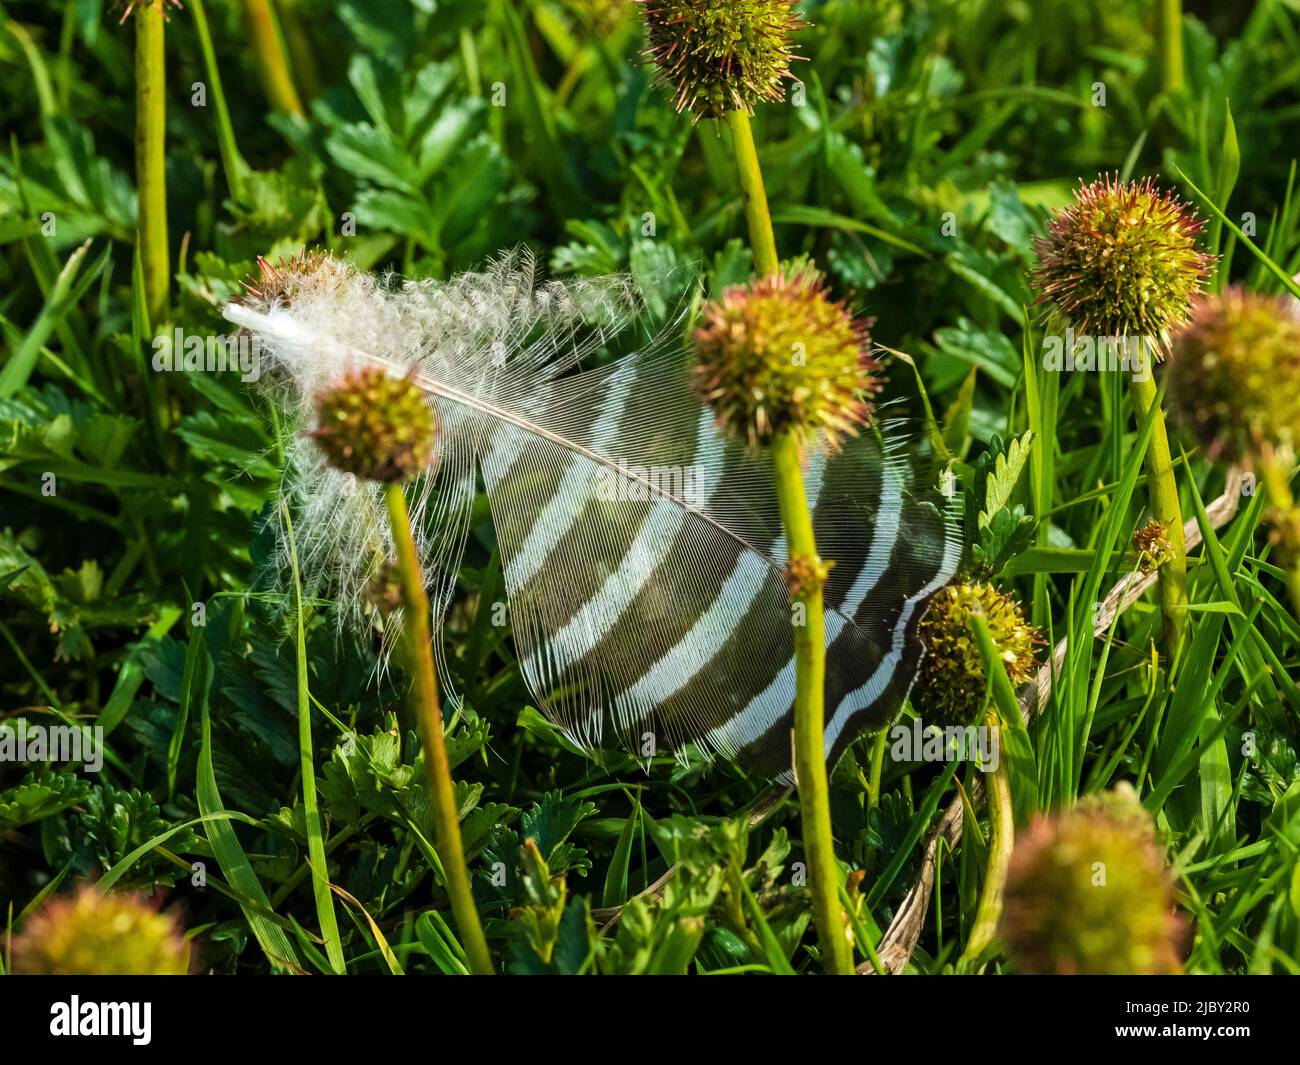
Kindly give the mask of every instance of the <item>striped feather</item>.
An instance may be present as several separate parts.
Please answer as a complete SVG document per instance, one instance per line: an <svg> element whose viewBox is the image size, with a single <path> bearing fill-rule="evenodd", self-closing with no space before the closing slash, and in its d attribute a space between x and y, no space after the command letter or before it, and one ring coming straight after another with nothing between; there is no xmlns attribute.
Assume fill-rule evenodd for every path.
<svg viewBox="0 0 1300 1065"><path fill-rule="evenodd" d="M468 529L478 476L486 490L503 564L512 628L525 681L540 707L576 743L590 750L612 746L725 756L777 778L788 778L795 673L785 566L788 555L767 459L723 438L688 381L688 367L671 331L603 368L581 369L588 357L640 320L637 294L619 278L538 287L526 254L445 283L381 284L357 273L347 296L353 318L341 329L329 310L297 295L292 306L231 306L226 317L256 334L285 382L291 412L310 428L313 398L322 383L358 362L413 374L428 393L440 425L439 469L411 489L437 622L450 603ZM956 571L962 551L953 506L934 490L936 470L916 458L898 424L876 424L835 454L813 447L804 474L820 552L836 562L827 586L827 758L834 761L863 727L887 724L905 698L922 651L915 631L927 601ZM317 561L338 557L356 584L383 535L375 489L363 485L340 502L330 471L303 444L294 450L297 501L326 531Z"/></svg>

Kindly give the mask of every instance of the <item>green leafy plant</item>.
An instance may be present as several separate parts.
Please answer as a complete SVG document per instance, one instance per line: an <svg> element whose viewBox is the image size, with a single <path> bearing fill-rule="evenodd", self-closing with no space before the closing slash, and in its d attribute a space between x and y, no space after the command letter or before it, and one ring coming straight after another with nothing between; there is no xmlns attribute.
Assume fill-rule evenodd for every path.
<svg viewBox="0 0 1300 1065"><path fill-rule="evenodd" d="M1193 5L1112 0L839 3L342 0L168 6L149 0L118 27L121 5L7 5L0 15L0 417L0 723L102 729L103 767L0 760L0 959L69 913L81 890L159 893L183 920L196 969L218 973L468 974L481 954L452 906L439 827L455 821L469 889L459 894L500 971L524 974L966 972L1112 967L1240 975L1300 969L1295 843L1300 832L1300 628L1294 600L1295 425L1287 333L1300 292L1299 17L1292 4ZM654 746L586 753L533 703L518 656L510 576L480 482L465 512L466 552L446 582L444 704L420 717L406 697L421 663L397 653L402 582L378 545L356 563L376 580L349 590L318 580L317 515L281 487L303 441L275 399L283 370L221 314L254 287L268 313L307 260L427 286L521 246L566 284L624 272L644 298L644 329L593 338L583 364L594 371L655 338L691 371L696 330L729 331L728 293L761 291L781 265L819 315L803 323L836 368L831 427L853 446L836 404L864 403L929 457L963 514L961 584L998 590L947 646L972 722L1000 733L999 777L966 761L930 760L899 738L933 713L923 676L942 656L908 665L902 717L847 743L813 811L802 810L828 710L804 684L799 799L742 766ZM1171 330L1172 354L1137 391L1116 374L1052 370L1034 302L1045 287L1094 332ZM865 545L806 534L786 541L841 582ZM1068 882L1070 840L1110 852L1112 896ZM791 520L808 513L796 440L779 447ZM451 797L437 810L427 787L430 721L445 748ZM1142 833L1116 828L1106 798L1127 781L1145 812ZM746 367L716 343L699 373L729 386ZM763 471L726 490L737 511L773 485ZM1186 603L1177 650L1165 634L1171 582ZM908 624L937 628L946 600L924 596ZM851 505L874 521L881 485L867 475ZM1146 879L1115 909L1116 866ZM750 422L768 398L740 394L730 420ZM1013 662L998 658L998 619L1011 612ZM162 956L170 968L180 929L166 918ZM879 579L909 572L908 559L890 552ZM282 531L290 523L302 579L295 582ZM1108 956L1069 938L1086 923ZM412 537L433 542L444 526L416 521ZM870 388L851 397L854 367L870 369ZM665 432L652 410L635 431Z"/></svg>

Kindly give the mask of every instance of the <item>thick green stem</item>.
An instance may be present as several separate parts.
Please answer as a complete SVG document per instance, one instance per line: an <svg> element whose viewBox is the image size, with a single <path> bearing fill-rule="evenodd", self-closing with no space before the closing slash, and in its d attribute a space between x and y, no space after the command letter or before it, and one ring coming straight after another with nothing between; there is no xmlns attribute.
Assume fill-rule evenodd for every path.
<svg viewBox="0 0 1300 1065"><path fill-rule="evenodd" d="M145 3L137 6L134 12L136 36L135 71L136 101L135 157L138 204L137 220L145 296L150 328L156 328L166 315L170 278L165 166L165 107L164 12L161 4Z"/></svg>
<svg viewBox="0 0 1300 1065"><path fill-rule="evenodd" d="M446 750L429 626L429 604L401 484L388 484L385 496L392 534L404 610L404 633L409 668L413 675L413 701L424 747L437 849L456 924L473 972L481 976L495 973L474 900L465 859L449 759Z"/></svg>
<svg viewBox="0 0 1300 1065"><path fill-rule="evenodd" d="M1163 87L1166 93L1180 93L1185 87L1185 76L1182 27L1182 0L1161 0L1160 32L1161 64Z"/></svg>
<svg viewBox="0 0 1300 1065"><path fill-rule="evenodd" d="M772 449L778 500L787 538L792 573L797 566L804 575L794 593L794 637L796 668L796 696L794 712L795 766L810 890L826 970L832 974L851 975L853 971L851 933L839 900L839 873L833 847L824 741L825 648L822 579L816 572L820 565L802 475L802 449L797 438L787 432L774 439ZM725 116L731 134L756 272L766 277L779 270L779 261L759 162L748 113L738 109Z"/></svg>
<svg viewBox="0 0 1300 1065"><path fill-rule="evenodd" d="M779 262L769 209L749 116L744 110L735 110L727 114L726 121L731 133L756 273L760 276L769 276L778 270Z"/></svg>
<svg viewBox="0 0 1300 1065"><path fill-rule="evenodd" d="M802 473L801 448L797 437L785 432L775 439L772 446L778 501L788 543L791 572L800 576L792 585L793 626L796 668L796 691L794 713L794 757L804 843L814 914L827 972L839 975L852 975L851 934L839 900L840 877L833 846L824 737L825 642L822 580Z"/></svg>
<svg viewBox="0 0 1300 1065"><path fill-rule="evenodd" d="M998 766L988 777L988 803L991 833L984 884L974 923L961 961L972 964L993 939L1002 914L1004 889L1014 840L1014 821L1010 785L1001 743L1001 728L994 723L996 716L990 713L986 723L992 734L993 748L999 752Z"/></svg>
<svg viewBox="0 0 1300 1065"><path fill-rule="evenodd" d="M246 0L246 10L257 58L257 62L268 98L275 108L292 115L301 115L303 110L289 66L287 51L277 18L269 0Z"/></svg>
<svg viewBox="0 0 1300 1065"><path fill-rule="evenodd" d="M1181 508L1163 411L1157 409L1153 430L1145 459L1147 468L1149 501L1152 514L1163 526L1173 554L1159 569L1159 591L1168 658L1173 659L1186 624L1188 605L1186 555ZM1158 396L1154 377L1149 373L1142 379L1135 375L1130 377L1132 397L1138 422L1144 419Z"/></svg>
<svg viewBox="0 0 1300 1065"><path fill-rule="evenodd" d="M1300 518L1289 483L1289 471L1278 458L1275 453L1260 458L1257 464L1260 477L1270 503L1276 512L1280 529L1292 529L1300 524ZM1288 538L1284 537L1282 556L1279 563L1285 568L1288 589L1297 618L1300 619L1300 544L1285 542Z"/></svg>

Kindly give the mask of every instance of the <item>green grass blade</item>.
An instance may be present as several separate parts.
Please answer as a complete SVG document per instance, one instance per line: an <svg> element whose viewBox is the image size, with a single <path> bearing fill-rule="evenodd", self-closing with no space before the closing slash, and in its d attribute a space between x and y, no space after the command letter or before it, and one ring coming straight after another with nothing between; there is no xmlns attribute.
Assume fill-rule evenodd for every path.
<svg viewBox="0 0 1300 1065"><path fill-rule="evenodd" d="M624 903L628 897L628 884L629 870L632 848L640 821L640 802L636 796L629 796L633 804L633 809L626 819L613 853L603 890L601 906L607 908L618 906Z"/></svg>
<svg viewBox="0 0 1300 1065"><path fill-rule="evenodd" d="M446 975L469 975L465 952L456 939L442 914L434 909L421 914L415 922L415 933L418 940L440 971Z"/></svg>
<svg viewBox="0 0 1300 1065"><path fill-rule="evenodd" d="M782 947L743 876L738 881L747 908L753 920L765 958L771 970L778 975L795 975L795 971L790 964Z"/></svg>
<svg viewBox="0 0 1300 1065"><path fill-rule="evenodd" d="M231 886L265 910L272 910L268 898L232 827L224 820L205 821L205 833L219 864ZM201 813L205 818L226 812L217 786L213 764L210 714L207 697L206 654L204 673L197 699L201 715L201 743L196 776L196 799ZM298 965L299 959L293 944L283 930L255 909L241 903L246 921L275 972L285 972ZM194 629L190 639L203 640L202 629Z"/></svg>
<svg viewBox="0 0 1300 1065"><path fill-rule="evenodd" d="M302 796L314 901L330 965L337 974L345 973L345 962L329 879L320 814L317 798L311 725L311 706L304 613L298 558L292 524L287 505L281 504L286 529L294 587L297 715Z"/></svg>
<svg viewBox="0 0 1300 1065"><path fill-rule="evenodd" d="M112 888L137 861L147 853L161 846L181 831L202 824L233 820L254 826L261 824L255 819L238 811L222 811L189 820L173 826L136 847L124 856L100 877L96 883L99 888L106 891Z"/></svg>
<svg viewBox="0 0 1300 1065"><path fill-rule="evenodd" d="M1276 276L1293 296L1300 298L1300 285L1289 274L1250 239L1219 207L1210 197L1196 186L1181 168L1175 165L1175 169L1195 194L1222 224L1226 225L1235 235L1257 258L1267 270Z"/></svg>
<svg viewBox="0 0 1300 1065"><path fill-rule="evenodd" d="M26 384L37 363L41 349L46 340L73 305L74 284L90 246L89 239L71 254L60 272L50 293L31 328L0 371L0 400L11 397Z"/></svg>

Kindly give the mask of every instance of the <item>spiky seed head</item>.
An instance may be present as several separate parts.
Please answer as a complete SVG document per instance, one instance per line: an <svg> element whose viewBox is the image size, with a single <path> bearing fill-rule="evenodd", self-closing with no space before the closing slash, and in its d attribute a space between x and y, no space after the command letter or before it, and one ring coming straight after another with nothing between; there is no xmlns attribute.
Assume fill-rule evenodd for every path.
<svg viewBox="0 0 1300 1065"><path fill-rule="evenodd" d="M15 972L36 975L185 975L189 965L189 951L176 918L161 911L141 895L105 893L87 885L72 895L52 898L30 917L22 931L13 941L13 964Z"/></svg>
<svg viewBox="0 0 1300 1065"><path fill-rule="evenodd" d="M1151 339L1158 354L1167 348L1170 331L1185 321L1214 260L1196 246L1204 222L1172 192L1161 192L1151 179L1121 183L1116 176L1106 176L1076 190L1074 202L1057 212L1049 223L1047 235L1034 240L1038 261L1033 277L1040 303L1050 304L1068 324L1082 334L1103 337L1142 337Z"/></svg>
<svg viewBox="0 0 1300 1065"><path fill-rule="evenodd" d="M982 614L1010 681L1016 686L1030 679L1036 670L1035 646L1042 641L1037 629L1027 622L1019 604L986 582L954 583L934 594L919 627L919 636L925 650L910 698L922 722L944 726L964 726L974 723L983 708L987 683L979 648L970 627L971 614Z"/></svg>
<svg viewBox="0 0 1300 1065"><path fill-rule="evenodd" d="M1174 886L1151 822L1130 786L1121 785L1112 793L1085 800L1071 810L1052 815L1037 815L1026 831L1017 838L1008 871L1000 933L1009 946L1015 967L1023 973L1137 975L1178 973L1185 927L1175 908Z"/></svg>
<svg viewBox="0 0 1300 1065"><path fill-rule="evenodd" d="M697 122L700 117L720 118L727 112L739 109L751 113L756 102L782 100L784 79L795 79L788 66L800 57L793 54L791 35L808 24L795 11L795 0L637 0L643 5L648 47L645 55L659 67L662 80L673 88L676 111L689 110Z"/></svg>
<svg viewBox="0 0 1300 1065"><path fill-rule="evenodd" d="M829 298L818 272L806 267L786 268L750 284L727 289L720 300L704 306L703 324L695 333L698 362L693 379L697 389L714 410L722 428L755 447L788 430L805 440L820 432L831 447L867 421L871 413L870 396L879 390L878 364L869 352L869 320L855 320L844 305Z"/></svg>
<svg viewBox="0 0 1300 1065"><path fill-rule="evenodd" d="M1300 449L1300 320L1291 315L1287 301L1231 288L1219 295L1204 297L1195 305L1191 322L1174 336L1166 390L1171 412L1212 454L1234 461L1265 448L1292 454Z"/></svg>
<svg viewBox="0 0 1300 1065"><path fill-rule="evenodd" d="M304 248L288 259L280 257L277 264L262 256L257 257L258 271L242 283L246 293L243 303L251 308L264 312L274 307L289 307L299 297L305 294L316 294L342 288L351 278L353 270L347 263L334 257L328 250Z"/></svg>
<svg viewBox="0 0 1300 1065"><path fill-rule="evenodd" d="M1136 531L1132 540L1139 568L1144 573L1152 573L1173 557L1173 548L1168 536L1168 530L1159 520L1152 518Z"/></svg>
<svg viewBox="0 0 1300 1065"><path fill-rule="evenodd" d="M377 367L365 367L349 372L317 397L318 426L312 435L331 466L366 480L401 483L411 480L430 467L434 457L436 422L427 397L411 377L396 377Z"/></svg>

